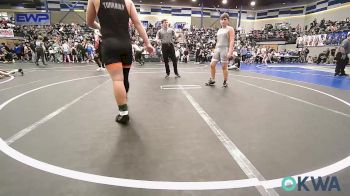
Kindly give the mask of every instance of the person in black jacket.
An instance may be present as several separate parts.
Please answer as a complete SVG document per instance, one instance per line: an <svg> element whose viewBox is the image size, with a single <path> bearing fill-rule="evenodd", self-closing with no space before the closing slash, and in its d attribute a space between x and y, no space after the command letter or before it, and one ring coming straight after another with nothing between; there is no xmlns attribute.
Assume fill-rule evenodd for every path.
<svg viewBox="0 0 350 196"><path fill-rule="evenodd" d="M336 53L335 62L336 60L335 76L347 76L349 75L345 73L345 68L348 62L349 62L349 58L345 52L345 51L344 47L340 46L338 49L338 52Z"/></svg>
<svg viewBox="0 0 350 196"><path fill-rule="evenodd" d="M201 53L201 49L202 48L198 47L197 46L195 54L196 58L195 56L195 61L198 65L201 61L200 55Z"/></svg>
<svg viewBox="0 0 350 196"><path fill-rule="evenodd" d="M43 64L46 65L47 65L45 59L45 48L43 40L43 37L42 36L38 36L38 39L36 41L36 49L35 47L36 54L36 58L35 63L38 67L39 66L39 62L38 64L39 58L41 58Z"/></svg>

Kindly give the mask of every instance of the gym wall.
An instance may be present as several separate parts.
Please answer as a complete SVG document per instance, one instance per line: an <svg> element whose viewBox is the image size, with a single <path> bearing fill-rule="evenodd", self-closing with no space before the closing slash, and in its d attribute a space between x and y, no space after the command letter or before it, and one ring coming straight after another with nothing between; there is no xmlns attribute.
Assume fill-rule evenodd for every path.
<svg viewBox="0 0 350 196"><path fill-rule="evenodd" d="M294 16L290 17L280 18L264 19L260 19L255 21L254 25L254 29L256 30L260 30L264 28L266 24L271 24L274 26L278 23L287 23L291 24L292 28L298 25L300 25L303 29L305 25L305 16Z"/></svg>
<svg viewBox="0 0 350 196"><path fill-rule="evenodd" d="M255 20L254 25L254 29L258 30L264 28L266 24L270 24L274 25L277 23L281 23L285 22L289 23L294 27L298 25L299 24L302 28L306 25L308 25L309 26L311 22L316 18L318 22L323 19L330 20L344 20L348 17L350 17L350 5L343 5L345 6L324 11L311 14L304 15L298 16L293 16L281 18L261 19Z"/></svg>
<svg viewBox="0 0 350 196"><path fill-rule="evenodd" d="M218 18L203 18L203 27L206 28L219 28L221 27L220 23L220 19ZM191 17L191 25L193 25L197 27L200 27L201 23L201 18L199 17ZM237 19L235 18L230 18L230 26L236 27L237 25Z"/></svg>
<svg viewBox="0 0 350 196"><path fill-rule="evenodd" d="M256 19L254 23L254 29L260 29L264 28L266 24L270 24L274 25L277 23L289 22L293 27L299 25L303 28L305 25L309 25L315 18L319 21L323 19L330 20L344 20L350 16L350 4L349 0L324 0L322 1L318 1L305 5L287 8L282 8L266 10L261 10L257 11Z"/></svg>
<svg viewBox="0 0 350 196"><path fill-rule="evenodd" d="M350 17L350 4L347 4L347 5L329 10L324 11L312 14L309 14L305 16L305 24L308 25L316 18L318 22L324 18L324 19L329 20L344 20L348 17Z"/></svg>
<svg viewBox="0 0 350 196"><path fill-rule="evenodd" d="M241 20L241 29L242 33L247 33L251 31L252 30L254 30L254 28L256 20Z"/></svg>
<svg viewBox="0 0 350 196"><path fill-rule="evenodd" d="M32 2L25 5L18 3L3 3L0 1L0 11L13 12L25 11L26 12L41 12L46 11L46 6L52 14L52 22L53 24L61 21L65 23L72 23L70 22L83 23L82 18L86 18L84 13L87 6L87 0L81 1L75 6L73 2L66 0L49 0L47 5L43 1L39 6ZM148 22L153 24L165 18L167 18L171 23L180 22L185 22L191 25L193 16L195 17L194 22L200 26L200 24L196 18L200 17L202 11L200 7L188 7L157 5L136 4L135 6L141 20L147 20ZM235 9L215 8L204 8L203 13L205 18L204 23L205 27L214 26L220 26L215 22L219 17L220 15L225 12L229 14L232 20L231 25L236 27L239 14L239 10ZM255 11L244 10L242 13L242 20L255 20ZM62 18L73 8L75 13L70 13L62 20Z"/></svg>
<svg viewBox="0 0 350 196"><path fill-rule="evenodd" d="M304 5L271 9L265 10L251 11L243 10L242 15L241 28L243 32L247 32L253 29L262 29L267 24L273 24L285 22L289 22L293 26L300 25L303 27L310 24L316 17L319 21L323 18L328 19L332 19L343 20L350 15L350 0L324 0ZM197 7L161 6L159 5L135 5L141 20L147 20L151 23L154 23L164 18L168 18L171 23L180 22L185 22L189 25L193 23L193 25L200 26L200 22L201 8ZM67 14L70 9L67 4L59 0L50 0L47 5L52 14L52 23L57 23L61 20L65 23L83 23L85 18L85 10L87 5L87 1L82 1L74 8L75 13L71 12L62 20L62 18ZM221 13L225 12L229 13L231 20L231 25L237 28L239 14L239 10L235 9L226 9L204 8L204 26L208 27L212 26L219 27L219 23L215 22L219 17ZM34 12L45 11L46 7L44 2L39 6L33 4L31 8L29 4L22 8L23 4L4 4L0 2L0 11L12 12Z"/></svg>
<svg viewBox="0 0 350 196"><path fill-rule="evenodd" d="M183 23L183 22L190 25L191 23L191 17L176 16L172 16L168 14L149 15L140 14L139 17L140 21L147 21L153 25L155 25L157 21L158 22L164 19L167 19L171 25L178 22L179 24L179 22Z"/></svg>
<svg viewBox="0 0 350 196"><path fill-rule="evenodd" d="M84 12L76 12L58 11L51 11L51 23L54 24L62 22L60 23L74 23L81 24L85 23L86 13Z"/></svg>

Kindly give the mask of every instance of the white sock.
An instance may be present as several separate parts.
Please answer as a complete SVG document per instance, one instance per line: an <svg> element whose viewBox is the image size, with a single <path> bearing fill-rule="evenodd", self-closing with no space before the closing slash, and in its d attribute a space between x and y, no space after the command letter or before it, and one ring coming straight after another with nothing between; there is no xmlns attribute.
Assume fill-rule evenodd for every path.
<svg viewBox="0 0 350 196"><path fill-rule="evenodd" d="M118 113L122 116L128 115L128 111L118 111L121 113Z"/></svg>

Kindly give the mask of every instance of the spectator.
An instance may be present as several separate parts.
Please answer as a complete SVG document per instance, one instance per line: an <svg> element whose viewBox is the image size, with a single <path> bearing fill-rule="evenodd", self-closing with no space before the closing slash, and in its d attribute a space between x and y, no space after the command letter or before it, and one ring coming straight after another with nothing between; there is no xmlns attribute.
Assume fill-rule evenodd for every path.
<svg viewBox="0 0 350 196"><path fill-rule="evenodd" d="M63 61L64 63L68 62L71 63L70 54L70 53L71 50L69 45L66 40L62 46L63 56Z"/></svg>
<svg viewBox="0 0 350 196"><path fill-rule="evenodd" d="M338 51L335 58L336 63L335 74L334 76L347 76L349 75L345 73L345 68L349 61L349 57L348 57L344 47L342 46L341 45L338 49Z"/></svg>

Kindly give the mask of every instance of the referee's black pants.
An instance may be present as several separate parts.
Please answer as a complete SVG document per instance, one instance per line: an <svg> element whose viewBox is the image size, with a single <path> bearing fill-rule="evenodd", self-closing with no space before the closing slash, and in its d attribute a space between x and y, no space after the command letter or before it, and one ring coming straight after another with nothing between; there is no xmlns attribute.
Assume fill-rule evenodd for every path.
<svg viewBox="0 0 350 196"><path fill-rule="evenodd" d="M45 55L44 48L42 47L36 47L36 58L35 62L37 66L38 64L39 58L41 58L43 64L46 65L45 60Z"/></svg>
<svg viewBox="0 0 350 196"><path fill-rule="evenodd" d="M163 58L165 64L166 72L167 75L170 75L169 61L169 57L171 59L173 63L174 71L175 75L178 75L177 65L177 61L175 53L174 45L172 44L162 44L162 48Z"/></svg>

